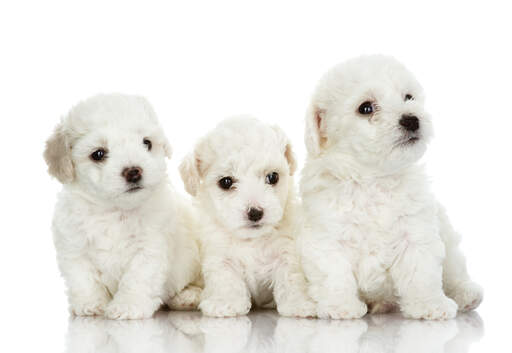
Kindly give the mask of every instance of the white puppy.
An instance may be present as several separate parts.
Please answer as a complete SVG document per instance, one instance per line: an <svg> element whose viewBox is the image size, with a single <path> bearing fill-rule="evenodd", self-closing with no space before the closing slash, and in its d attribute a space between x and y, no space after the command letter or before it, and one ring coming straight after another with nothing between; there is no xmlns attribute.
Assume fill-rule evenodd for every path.
<svg viewBox="0 0 512 353"><path fill-rule="evenodd" d="M452 228L444 211L431 192L424 169L415 164L424 153L432 132L430 117L425 111L422 88L412 75L399 63L392 58L381 56L368 56L351 60L332 69L321 80L314 94L306 119L305 139L308 155L301 182L301 188L307 225L301 239L304 270L311 285L310 294L318 303L319 317L344 318L356 318L365 315L369 303L371 312L384 312L393 309L397 303L406 317L412 318L443 319L455 317L457 309L468 310L477 307L482 298L482 289L470 280L466 270L465 260L458 248L459 237Z"/></svg>
<svg viewBox="0 0 512 353"><path fill-rule="evenodd" d="M51 174L64 184L55 209L53 229L59 267L67 285L70 309L75 315L101 315L115 319L134 319L151 317L163 302L174 304L169 300L195 279L200 270L198 248L192 233L194 222L188 206L172 189L167 180L165 157L171 157L171 149L153 110L147 101L141 97L118 95L99 95L76 105L61 122L47 142L45 156Z"/></svg>
<svg viewBox="0 0 512 353"><path fill-rule="evenodd" d="M184 160L179 169L187 191L196 197L202 225L201 238L202 267L205 284L200 305L202 312L209 316L233 316L246 314L251 306L251 300L257 307L274 307L277 303L277 310L284 316L315 316L315 304L307 297L305 279L296 254L295 229L297 220L293 178L295 162L290 143L284 133L277 127L268 126L253 118L234 118L226 120L199 141L193 153Z"/></svg>

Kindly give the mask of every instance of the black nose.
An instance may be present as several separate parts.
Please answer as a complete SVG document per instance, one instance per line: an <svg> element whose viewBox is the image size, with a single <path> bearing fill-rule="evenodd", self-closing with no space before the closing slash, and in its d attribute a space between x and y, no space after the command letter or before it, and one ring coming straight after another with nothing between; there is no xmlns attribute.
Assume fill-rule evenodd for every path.
<svg viewBox="0 0 512 353"><path fill-rule="evenodd" d="M248 212L247 215L248 215L248 219L254 222L260 221L263 216L264 212L263 210L259 208L255 208L251 207Z"/></svg>
<svg viewBox="0 0 512 353"><path fill-rule="evenodd" d="M122 175L126 180L127 182L132 183L136 183L141 180L142 176L142 169L139 167L132 167L128 168L125 168L122 173Z"/></svg>
<svg viewBox="0 0 512 353"><path fill-rule="evenodd" d="M419 120L416 116L408 115L403 115L399 122L401 126L403 126L407 131L411 131L413 132L419 129Z"/></svg>

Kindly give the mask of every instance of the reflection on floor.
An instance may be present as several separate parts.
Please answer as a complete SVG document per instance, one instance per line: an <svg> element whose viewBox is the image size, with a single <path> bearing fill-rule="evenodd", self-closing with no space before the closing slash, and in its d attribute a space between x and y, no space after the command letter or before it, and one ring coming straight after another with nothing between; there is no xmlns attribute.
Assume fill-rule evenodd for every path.
<svg viewBox="0 0 512 353"><path fill-rule="evenodd" d="M476 312L461 314L455 320L445 321L429 321L407 320L397 314L368 316L360 320L348 320L342 321L286 318L280 317L273 311L257 311L246 317L232 318L207 318L196 312L158 312L154 319L134 321L112 321L99 318L71 318L69 324L66 353L89 352L138 352L170 352L182 353L211 352L227 353L236 352L316 352L320 353L337 352L401 352L405 353L468 352L471 343L480 339L483 335L483 322Z"/></svg>

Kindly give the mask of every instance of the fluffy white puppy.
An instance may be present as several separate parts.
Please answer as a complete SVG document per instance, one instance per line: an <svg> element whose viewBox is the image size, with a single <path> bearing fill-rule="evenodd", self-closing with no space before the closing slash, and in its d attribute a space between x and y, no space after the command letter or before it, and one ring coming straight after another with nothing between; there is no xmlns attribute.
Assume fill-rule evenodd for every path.
<svg viewBox="0 0 512 353"><path fill-rule="evenodd" d="M301 239L304 270L311 285L309 293L318 304L318 315L324 318L356 318L365 315L369 303L371 312L386 312L399 305L404 315L411 318L442 319L455 317L457 310L469 310L477 307L482 299L482 289L470 280L466 270L465 259L458 248L459 236L452 228L444 211L431 192L424 170L416 163L424 153L432 133L430 117L424 109L424 98L422 89L411 73L393 58L382 56L366 56L351 60L333 68L320 81L314 94L306 119L305 139L308 155L300 185L307 225Z"/></svg>
<svg viewBox="0 0 512 353"><path fill-rule="evenodd" d="M297 257L295 235L297 205L294 191L293 174L295 170L295 162L290 143L280 128L266 125L253 118L239 117L224 121L198 142L193 153L186 158L180 167L181 176L189 193L195 196L202 226L200 238L201 244L202 268L205 284L199 308L208 316L228 317L246 314L251 309L251 300L257 307L274 307L277 303L277 310L284 316L315 316L315 305L307 295L305 279Z"/></svg>
<svg viewBox="0 0 512 353"><path fill-rule="evenodd" d="M196 278L200 270L197 242L192 235L194 221L188 205L171 189L166 174L166 157L171 157L171 149L152 108L144 98L124 95L99 95L78 104L63 119L47 142L44 155L51 174L64 184L55 209L53 224L54 239L59 267L67 285L70 309L75 315L102 315L114 319L134 319L151 317L163 302L173 304L170 299Z"/></svg>

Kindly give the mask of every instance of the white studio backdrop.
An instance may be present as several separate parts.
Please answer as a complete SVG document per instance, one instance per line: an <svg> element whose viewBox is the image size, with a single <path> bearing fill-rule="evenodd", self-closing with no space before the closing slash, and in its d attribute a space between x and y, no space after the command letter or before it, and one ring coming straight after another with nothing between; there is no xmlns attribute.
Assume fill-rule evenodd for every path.
<svg viewBox="0 0 512 353"><path fill-rule="evenodd" d="M53 206L60 184L48 176L42 156L44 142L60 118L77 102L97 93L119 92L145 95L152 103L173 146L174 154L169 164L169 173L176 189L184 191L176 169L183 156L192 149L196 139L225 117L244 113L282 126L291 139L301 167L304 161L303 126L305 111L316 81L332 65L357 55L379 53L393 55L408 66L426 89L428 108L433 117L436 136L425 158L436 194L446 207L455 226L463 235L463 248L469 259L470 274L486 289L486 297L479 311L485 325L485 335L472 351L502 350L504 327L508 325L512 236L509 223L511 207L511 81L512 77L510 43L512 28L508 1L441 1L310 1L160 1L2 1L0 7L0 106L2 157L2 243L0 247L1 295L3 306L1 351L27 351L34 348L63 351L68 318L63 284L57 270L50 229Z"/></svg>

